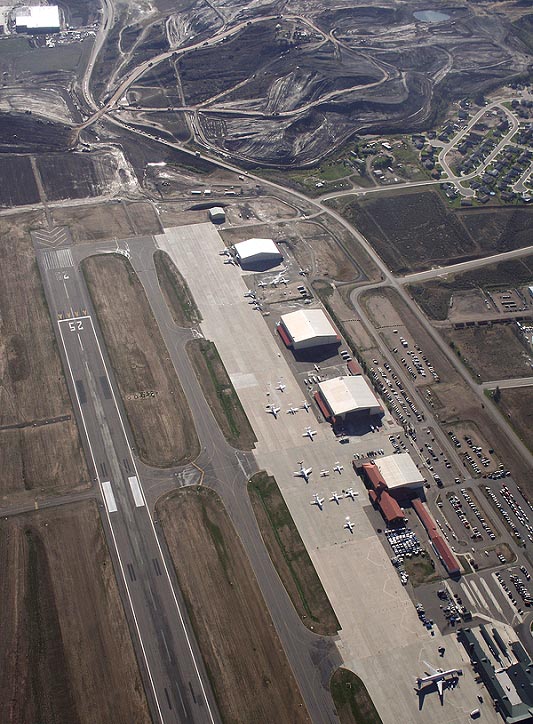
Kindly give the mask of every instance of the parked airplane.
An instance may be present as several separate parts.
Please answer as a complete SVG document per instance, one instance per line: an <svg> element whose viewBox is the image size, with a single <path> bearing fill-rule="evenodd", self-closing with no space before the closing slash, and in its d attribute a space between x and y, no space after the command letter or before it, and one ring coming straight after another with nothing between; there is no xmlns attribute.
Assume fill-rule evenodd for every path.
<svg viewBox="0 0 533 724"><path fill-rule="evenodd" d="M435 683L440 697L442 700L444 691L444 685L446 681L455 679L462 675L462 670L453 668L448 670L436 669L426 662L422 662L428 667L428 670L423 677L417 677L416 681L417 685L417 691L421 691L427 684Z"/></svg>
<svg viewBox="0 0 533 724"><path fill-rule="evenodd" d="M255 292L251 291L247 291L249 292L244 293L244 297L247 298L251 298L255 299L256 295Z"/></svg>
<svg viewBox="0 0 533 724"><path fill-rule="evenodd" d="M301 408L304 409L305 409L306 412L309 412L310 408L310 404L306 401L305 400L302 404Z"/></svg>
<svg viewBox="0 0 533 724"><path fill-rule="evenodd" d="M280 407L276 407L276 406L272 404L266 406L266 411L274 416L276 420L280 411Z"/></svg>
<svg viewBox="0 0 533 724"><path fill-rule="evenodd" d="M224 264L232 265L236 265L236 261L231 257L225 260L224 259Z"/></svg>
<svg viewBox="0 0 533 724"><path fill-rule="evenodd" d="M358 492L356 492L352 489L354 488L350 488L345 491L345 497L349 497L353 500L355 500L355 498L358 494Z"/></svg>
<svg viewBox="0 0 533 724"><path fill-rule="evenodd" d="M286 385L281 382L281 380L280 379L276 388L277 389L282 392L284 392Z"/></svg>
<svg viewBox="0 0 533 724"><path fill-rule="evenodd" d="M226 256L230 256L231 254L230 250L229 249L225 249L221 251L220 250L219 255Z"/></svg>
<svg viewBox="0 0 533 724"><path fill-rule="evenodd" d="M343 496L339 496L335 490L333 493L332 491L332 497L330 498L330 502L336 502L338 506Z"/></svg>
<svg viewBox="0 0 533 724"><path fill-rule="evenodd" d="M323 510L323 506L324 498L320 498L318 494L319 493L315 493L311 502L311 505L315 505L321 510Z"/></svg>
<svg viewBox="0 0 533 724"><path fill-rule="evenodd" d="M318 433L317 432L316 430L311 430L310 426L309 428L308 426L302 436L305 437L307 436L308 437L313 441L314 436Z"/></svg>
<svg viewBox="0 0 533 724"><path fill-rule="evenodd" d="M293 415L297 413L299 409L300 408L296 408L292 406L287 410L287 414L291 414Z"/></svg>
<svg viewBox="0 0 533 724"><path fill-rule="evenodd" d="M261 282L258 282L258 286L262 288L266 287L267 286L269 285L265 282L263 281L259 281Z"/></svg>
<svg viewBox="0 0 533 724"><path fill-rule="evenodd" d="M349 517L346 517L346 521L343 527L349 530L351 534L353 534L354 528L354 524L352 523L351 522Z"/></svg>
<svg viewBox="0 0 533 724"><path fill-rule="evenodd" d="M299 461L300 468L299 470L294 472L294 476L298 477L302 477L306 482L307 484L309 481L309 477L312 472L312 468L307 468L307 469L303 467L303 461Z"/></svg>
<svg viewBox="0 0 533 724"><path fill-rule="evenodd" d="M335 472L337 472L341 475L344 468L344 466L342 465L337 461L335 464L334 468L333 468Z"/></svg>
<svg viewBox="0 0 533 724"><path fill-rule="evenodd" d="M320 475L321 477L325 477L329 476L329 470L326 470L324 469L320 471Z"/></svg>

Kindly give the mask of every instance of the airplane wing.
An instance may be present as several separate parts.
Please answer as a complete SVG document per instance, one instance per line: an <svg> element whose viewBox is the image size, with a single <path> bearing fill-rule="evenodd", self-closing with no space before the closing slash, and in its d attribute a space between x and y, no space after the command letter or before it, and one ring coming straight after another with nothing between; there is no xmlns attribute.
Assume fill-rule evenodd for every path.
<svg viewBox="0 0 533 724"><path fill-rule="evenodd" d="M429 662L424 661L423 663L425 664L428 670L428 673L433 676L433 675L437 675L439 672L439 671L428 663Z"/></svg>
<svg viewBox="0 0 533 724"><path fill-rule="evenodd" d="M443 695L444 679L438 679L436 683L439 695L441 698Z"/></svg>

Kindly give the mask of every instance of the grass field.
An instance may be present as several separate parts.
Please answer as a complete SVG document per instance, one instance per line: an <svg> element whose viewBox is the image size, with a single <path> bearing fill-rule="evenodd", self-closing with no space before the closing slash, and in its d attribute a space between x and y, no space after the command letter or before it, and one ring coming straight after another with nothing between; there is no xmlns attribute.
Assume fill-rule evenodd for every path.
<svg viewBox="0 0 533 724"><path fill-rule="evenodd" d="M466 364L480 380L486 381L528 376L532 370L528 359L533 358L532 350L528 352L525 344L519 336L515 326L499 324L491 327L475 327L446 331L445 337Z"/></svg>
<svg viewBox="0 0 533 724"><path fill-rule="evenodd" d="M203 339L196 339L188 343L187 352L194 368L205 397L225 437L232 446L242 450L252 450L257 440L242 406L215 346L213 342Z"/></svg>
<svg viewBox="0 0 533 724"><path fill-rule="evenodd" d="M173 466L195 458L199 451L199 444L188 404L142 286L128 260L119 255L100 255L85 259L82 267L101 327L139 455L145 463L160 467Z"/></svg>
<svg viewBox="0 0 533 724"><path fill-rule="evenodd" d="M450 279L427 282L423 284L409 285L407 290L427 315L436 320L443 320L447 318L451 296L455 291L477 289L475 288L493 289L520 286L530 283L533 278L533 254L519 259L514 259L487 266L458 275Z"/></svg>
<svg viewBox="0 0 533 724"><path fill-rule="evenodd" d="M333 675L330 681L330 689L341 724L382 724L381 720L369 695L361 679L347 669L339 668Z"/></svg>
<svg viewBox="0 0 533 724"><path fill-rule="evenodd" d="M533 451L533 387L525 387L527 388L504 389L500 389L500 400L498 405L504 415L520 437L530 450ZM530 482L529 488L531 494L533 491L533 487Z"/></svg>
<svg viewBox="0 0 533 724"><path fill-rule="evenodd" d="M156 250L153 257L159 283L164 297L171 312L176 325L182 327L191 327L202 322L202 317L186 282L166 252L161 250Z"/></svg>
<svg viewBox="0 0 533 724"><path fill-rule="evenodd" d="M38 228L45 218L39 212L2 217L0 224L0 494L29 490L57 491L88 484L89 478L57 348L54 333L29 234L29 228Z"/></svg>
<svg viewBox="0 0 533 724"><path fill-rule="evenodd" d="M152 206L147 202L130 203L107 202L99 204L90 204L72 207L58 208L51 209L54 225L69 227L74 242L95 241L106 239L124 239L137 234L144 235L160 233L161 227Z"/></svg>
<svg viewBox="0 0 533 724"><path fill-rule="evenodd" d="M74 724L147 724L151 722L136 660L96 505L93 501L3 519L0 523L0 604L2 612L0 643L3 665L0 669L0 720L5 723Z"/></svg>
<svg viewBox="0 0 533 724"><path fill-rule="evenodd" d="M418 556L420 557L405 558L404 563L404 567L409 576L410 582L414 587L437 580L439 580L440 577L433 566L429 556Z"/></svg>
<svg viewBox="0 0 533 724"><path fill-rule="evenodd" d="M307 627L322 635L335 635L340 627L332 607L274 478L261 471L252 477L248 486L250 497L262 536L275 567L298 613Z"/></svg>
<svg viewBox="0 0 533 724"><path fill-rule="evenodd" d="M296 683L266 607L247 556L220 499L214 492L206 488L192 488L175 492L158 501L157 508L175 568L223 720L227 722L289 722L293 724L310 721Z"/></svg>

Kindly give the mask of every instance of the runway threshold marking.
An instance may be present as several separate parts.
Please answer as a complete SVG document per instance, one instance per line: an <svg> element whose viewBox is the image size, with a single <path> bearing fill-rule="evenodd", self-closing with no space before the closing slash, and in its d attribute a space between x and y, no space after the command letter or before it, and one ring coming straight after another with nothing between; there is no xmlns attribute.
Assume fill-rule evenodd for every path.
<svg viewBox="0 0 533 724"><path fill-rule="evenodd" d="M110 481L105 481L101 483L104 496L107 508L109 513L117 512L118 509Z"/></svg>
<svg viewBox="0 0 533 724"><path fill-rule="evenodd" d="M128 480L131 490L136 507L143 507L145 504L144 499L142 494L137 476L129 476Z"/></svg>

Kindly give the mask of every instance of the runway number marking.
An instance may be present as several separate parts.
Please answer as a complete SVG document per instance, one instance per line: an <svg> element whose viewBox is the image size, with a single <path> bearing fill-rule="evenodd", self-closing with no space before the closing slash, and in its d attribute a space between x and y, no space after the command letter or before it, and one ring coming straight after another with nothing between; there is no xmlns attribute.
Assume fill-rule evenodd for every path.
<svg viewBox="0 0 533 724"><path fill-rule="evenodd" d="M77 320L73 321L69 321L68 324L69 330L73 332L76 331L83 331L84 329L83 323L82 320Z"/></svg>

